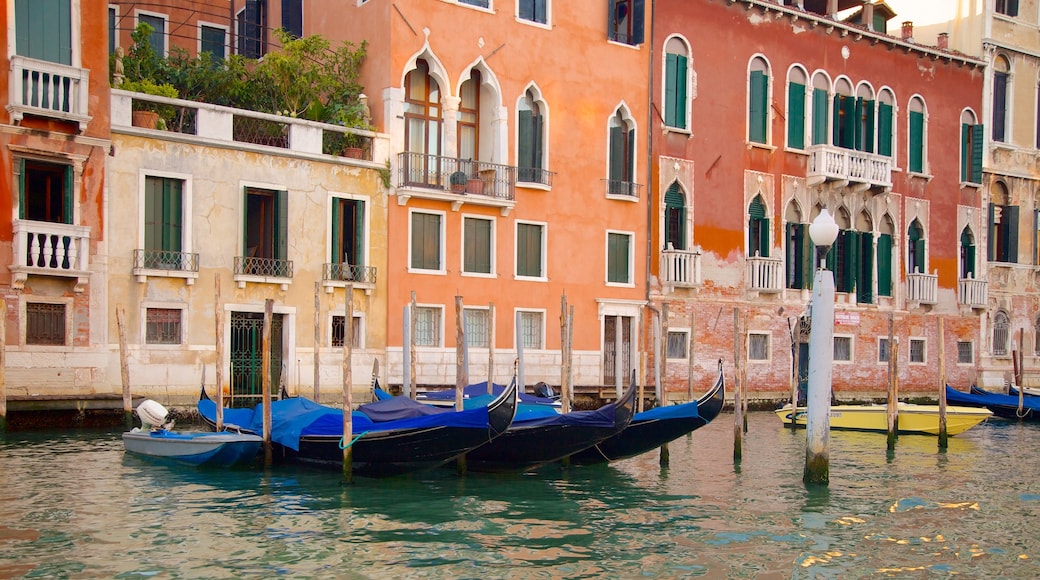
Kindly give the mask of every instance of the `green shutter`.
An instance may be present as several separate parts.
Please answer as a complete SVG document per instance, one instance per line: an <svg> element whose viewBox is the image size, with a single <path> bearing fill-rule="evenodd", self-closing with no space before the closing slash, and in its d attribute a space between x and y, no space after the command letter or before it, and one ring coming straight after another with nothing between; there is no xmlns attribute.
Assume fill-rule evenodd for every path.
<svg viewBox="0 0 1040 580"><path fill-rule="evenodd" d="M910 125L909 146L909 171L919 173L924 173L923 157L924 155L924 115L922 112L912 111L909 114Z"/></svg>
<svg viewBox="0 0 1040 580"><path fill-rule="evenodd" d="M841 147L841 138L842 124L841 120L842 102L843 95L835 94L832 99L832 127L831 144Z"/></svg>
<svg viewBox="0 0 1040 580"><path fill-rule="evenodd" d="M813 144L827 144L827 127L828 101L827 90L817 88L813 90L813 107L812 140Z"/></svg>
<svg viewBox="0 0 1040 580"><path fill-rule="evenodd" d="M862 143L862 150L872 153L874 152L875 124L875 102L871 100L865 100L861 99L861 111L863 122L862 134L860 138L860 143Z"/></svg>
<svg viewBox="0 0 1040 580"><path fill-rule="evenodd" d="M806 87L800 83L789 83L788 98L788 147L795 149L805 149L805 93Z"/></svg>
<svg viewBox="0 0 1040 580"><path fill-rule="evenodd" d="M892 251L893 243L892 236L888 234L881 234L878 239L877 248L878 278L878 296L892 296Z"/></svg>
<svg viewBox="0 0 1040 580"><path fill-rule="evenodd" d="M162 179L163 187L162 250L174 252L180 252L182 239L182 181L174 179Z"/></svg>
<svg viewBox="0 0 1040 580"><path fill-rule="evenodd" d="M799 288L811 288L813 276L815 269L815 249L808 233L808 226L805 224L798 224L800 232L801 254L801 263L796 266L800 268L799 276L800 282Z"/></svg>
<svg viewBox="0 0 1040 580"><path fill-rule="evenodd" d="M490 221L470 218L465 220L464 271L469 272L490 273Z"/></svg>
<svg viewBox="0 0 1040 580"><path fill-rule="evenodd" d="M344 219L344 206L345 200L338 198L332 198L331 226L331 255L330 262L334 264L341 263L344 258L341 237L342 239L342 231L345 224L342 223Z"/></svg>
<svg viewBox="0 0 1040 580"><path fill-rule="evenodd" d="M352 262L355 265L364 266L365 230L364 224L365 212L365 201L358 200L349 202L353 205L354 215L354 254Z"/></svg>
<svg viewBox="0 0 1040 580"><path fill-rule="evenodd" d="M987 261L996 261L996 255L997 241L995 237L997 230L996 224L994 223L995 211L995 204L991 203L988 205L987 238Z"/></svg>
<svg viewBox="0 0 1040 580"><path fill-rule="evenodd" d="M623 181L624 147L622 127L610 127L610 156L609 179L616 182Z"/></svg>
<svg viewBox="0 0 1040 580"><path fill-rule="evenodd" d="M763 71L752 71L750 77L749 129L749 141L757 143L767 143L768 95L768 78Z"/></svg>
<svg viewBox="0 0 1040 580"><path fill-rule="evenodd" d="M857 302L863 304L869 304L873 302L873 247L874 243L873 234L869 232L861 232L858 234L859 242L859 256L856 280Z"/></svg>
<svg viewBox="0 0 1040 580"><path fill-rule="evenodd" d="M969 166L972 160L971 156L972 150L970 137L972 125L962 123L961 128L961 162L960 179L963 183L969 181L971 170Z"/></svg>
<svg viewBox="0 0 1040 580"><path fill-rule="evenodd" d="M26 219L26 165L24 157L17 160L18 168L18 181L17 185L18 189L19 215L19 219Z"/></svg>
<svg viewBox="0 0 1040 580"><path fill-rule="evenodd" d="M635 158L634 154L635 150L635 133L634 129L630 129L627 134L628 140L628 145L626 152L625 166L627 170L625 177L625 181L632 182L634 183L635 179ZM629 189L629 193L634 195L634 190Z"/></svg>
<svg viewBox="0 0 1040 580"><path fill-rule="evenodd" d="M984 129L983 125L979 124L971 127L972 152L971 175L971 179L972 183L982 183L982 172L984 148Z"/></svg>
<svg viewBox="0 0 1040 580"><path fill-rule="evenodd" d="M678 65L677 61L679 55L670 53L665 55L665 78L664 113L666 126L676 127L676 96L678 79L677 74Z"/></svg>
<svg viewBox="0 0 1040 580"><path fill-rule="evenodd" d="M852 149L856 149L859 137L859 125L861 109L861 104L859 100L851 96L845 96L842 104L844 112L843 148Z"/></svg>
<svg viewBox="0 0 1040 580"><path fill-rule="evenodd" d="M155 177L145 177L144 207L144 249L152 251L163 249L162 242L162 192L159 187L161 180Z"/></svg>
<svg viewBox="0 0 1040 580"><path fill-rule="evenodd" d="M1007 226L1005 230L1007 234L1006 246L1008 255L1007 263L1018 263L1019 227L1019 206L1010 205L1005 207L1001 218Z"/></svg>
<svg viewBox="0 0 1040 580"><path fill-rule="evenodd" d="M288 198L287 191L275 191L275 229L274 236L275 254L274 259L287 260L287 243L288 231L287 220L288 216L287 205Z"/></svg>
<svg viewBox="0 0 1040 580"><path fill-rule="evenodd" d="M440 231L439 216L432 214L412 213L412 267L416 269L423 269L436 270L440 269Z"/></svg>
<svg viewBox="0 0 1040 580"><path fill-rule="evenodd" d="M72 65L71 16L71 0L15 0L16 54L40 60L67 65Z"/></svg>
<svg viewBox="0 0 1040 580"><path fill-rule="evenodd" d="M883 156L892 156L893 121L893 108L890 104L884 103L880 103L878 109L878 153Z"/></svg>
<svg viewBox="0 0 1040 580"><path fill-rule="evenodd" d="M518 166L522 169L535 167L534 162L534 150L533 115L532 111L526 110L519 111L518 130ZM520 174L527 178L526 172ZM520 181L527 181L525 178Z"/></svg>
<svg viewBox="0 0 1040 580"><path fill-rule="evenodd" d="M770 230L770 219L761 219L761 226L759 230L759 235L760 255L763 257L769 257L771 244L770 243L770 238L769 234Z"/></svg>
<svg viewBox="0 0 1040 580"><path fill-rule="evenodd" d="M859 249L859 233L855 231L846 231L844 237L845 241L843 254L845 258L844 268L842 270L844 280L842 286L839 290L845 292L852 292L856 285L856 278L858 267Z"/></svg>
<svg viewBox="0 0 1040 580"><path fill-rule="evenodd" d="M961 248L962 269L961 276L964 278L974 278L975 268L975 249L972 238L966 227L962 232L960 240ZM1034 222L1036 220L1034 211Z"/></svg>
<svg viewBox="0 0 1040 580"><path fill-rule="evenodd" d="M927 265L925 250L926 251L925 238L918 238L912 242L915 247L915 254L917 257L917 269L919 273L927 273L926 269Z"/></svg>
<svg viewBox="0 0 1040 580"><path fill-rule="evenodd" d="M628 236L621 234L616 234L612 233L608 235L608 281L612 283L628 283L628 257L629 253L628 240Z"/></svg>
<svg viewBox="0 0 1040 580"><path fill-rule="evenodd" d="M675 127L682 128L688 128L686 116L687 83L688 58L684 55L677 55L676 80L676 88L674 102Z"/></svg>
<svg viewBox="0 0 1040 580"><path fill-rule="evenodd" d="M529 224L518 224L517 229L517 275L524 276L539 277L543 275L540 262L541 258L541 249L540 226Z"/></svg>

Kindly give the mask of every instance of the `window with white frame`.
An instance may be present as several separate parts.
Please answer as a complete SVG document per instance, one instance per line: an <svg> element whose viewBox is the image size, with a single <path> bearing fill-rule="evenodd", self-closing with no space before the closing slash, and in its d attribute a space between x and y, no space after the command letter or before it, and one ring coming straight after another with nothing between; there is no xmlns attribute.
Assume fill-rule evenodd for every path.
<svg viewBox="0 0 1040 580"><path fill-rule="evenodd" d="M494 220L477 217L468 217L463 217L463 252L462 269L463 273L493 275L494 247Z"/></svg>
<svg viewBox="0 0 1040 580"><path fill-rule="evenodd" d="M748 97L748 140L752 143L769 144L770 138L768 129L770 116L769 99L770 70L767 61L761 57L754 57L750 63L749 72Z"/></svg>
<svg viewBox="0 0 1040 580"><path fill-rule="evenodd" d="M517 277L545 279L546 275L545 263L546 251L545 225L540 223L516 222L516 269L515 273Z"/></svg>
<svg viewBox="0 0 1040 580"><path fill-rule="evenodd" d="M1002 310L998 310L993 316L992 331L992 354L995 356L1008 356L1009 352L1010 330L1010 320L1006 311Z"/></svg>
<svg viewBox="0 0 1040 580"><path fill-rule="evenodd" d="M536 87L532 86L525 93L518 103L517 136L517 180L526 183L534 183L547 186L551 185L551 174L547 169L547 154L546 123L548 108Z"/></svg>
<svg viewBox="0 0 1040 580"><path fill-rule="evenodd" d="M149 44L155 52L158 57L165 57L167 54L166 29L167 16L159 14L138 13L138 24L146 24L150 26L152 30L147 39Z"/></svg>
<svg viewBox="0 0 1040 580"><path fill-rule="evenodd" d="M343 315L333 315L331 322L331 334L330 347L341 348L345 346L344 341L346 335L344 322L346 317ZM362 321L360 315L354 315L352 320L351 337L352 342L350 346L353 348L364 348L362 328Z"/></svg>
<svg viewBox="0 0 1040 580"><path fill-rule="evenodd" d="M669 330L667 338L667 346L666 359L688 359L689 330Z"/></svg>
<svg viewBox="0 0 1040 580"><path fill-rule="evenodd" d="M748 359L752 361L765 361L769 360L770 346L770 334L766 333L757 333L751 332L748 337Z"/></svg>
<svg viewBox="0 0 1040 580"><path fill-rule="evenodd" d="M848 336L833 336L833 358L834 362L852 362L853 348L852 337Z"/></svg>
<svg viewBox="0 0 1040 580"><path fill-rule="evenodd" d="M926 357L926 341L921 338L911 338L910 341L909 363L921 364L925 363Z"/></svg>
<svg viewBox="0 0 1040 580"><path fill-rule="evenodd" d="M606 250L607 270L607 283L612 284L621 284L628 285L633 283L633 264L634 238L633 234L621 232L607 232L607 246Z"/></svg>
<svg viewBox="0 0 1040 580"><path fill-rule="evenodd" d="M463 308L463 326L465 335L466 343L469 347L482 348L487 348L490 343L490 317L488 308Z"/></svg>
<svg viewBox="0 0 1040 580"><path fill-rule="evenodd" d="M915 96L910 101L908 119L909 124L908 135L908 170L912 173L924 174L927 170L927 113L924 101L921 97Z"/></svg>
<svg viewBox="0 0 1040 580"><path fill-rule="evenodd" d="M227 32L226 28L218 25L199 23L199 53L208 52L211 56L213 60L221 60L226 57L227 39L226 40Z"/></svg>
<svg viewBox="0 0 1040 580"><path fill-rule="evenodd" d="M520 311L520 321L523 346L526 349L540 350L544 348L544 312L538 311Z"/></svg>
<svg viewBox="0 0 1040 580"><path fill-rule="evenodd" d="M444 272L444 249L443 245L444 235L444 217L442 213L433 213L413 211L410 217L409 244L410 250L409 269L413 271L423 271Z"/></svg>
<svg viewBox="0 0 1040 580"><path fill-rule="evenodd" d="M24 341L26 345L63 346L68 344L69 312L69 304L62 302L48 302L26 301L24 305L25 311L25 331Z"/></svg>
<svg viewBox="0 0 1040 580"><path fill-rule="evenodd" d="M439 307L417 306L414 313L415 321L415 330L413 339L416 346L431 347L438 347L442 345L442 316L443 308Z"/></svg>
<svg viewBox="0 0 1040 580"><path fill-rule="evenodd" d="M958 364L974 364L974 343L970 341L958 341L957 344L958 360Z"/></svg>
<svg viewBox="0 0 1040 580"><path fill-rule="evenodd" d="M179 308L146 308L145 335L147 344L173 345L182 344L182 323L183 309Z"/></svg>
<svg viewBox="0 0 1040 580"><path fill-rule="evenodd" d="M520 20L530 22L541 24L548 24L551 5L551 0L517 0L517 16Z"/></svg>
<svg viewBox="0 0 1040 580"><path fill-rule="evenodd" d="M879 337L877 342L878 346L878 357L877 362L882 363L887 363L890 361L891 351L889 340L887 337Z"/></svg>
<svg viewBox="0 0 1040 580"><path fill-rule="evenodd" d="M681 38L673 36L665 42L664 61L664 85L663 112L664 122L667 127L683 130L689 130L688 117L689 49L686 43Z"/></svg>
<svg viewBox="0 0 1040 580"><path fill-rule="evenodd" d="M1007 136L1011 90L1011 69L1010 60L1004 55L997 55L993 60L992 98L991 137L994 142L1006 142Z"/></svg>
<svg viewBox="0 0 1040 580"><path fill-rule="evenodd" d="M788 71L787 104L787 147L791 149L802 150L806 148L806 106L808 82L805 70L796 66Z"/></svg>

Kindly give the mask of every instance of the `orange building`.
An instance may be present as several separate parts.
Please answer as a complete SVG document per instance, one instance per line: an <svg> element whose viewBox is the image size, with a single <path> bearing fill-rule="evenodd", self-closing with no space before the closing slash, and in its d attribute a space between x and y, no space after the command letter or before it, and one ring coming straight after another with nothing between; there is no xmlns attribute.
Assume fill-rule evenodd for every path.
<svg viewBox="0 0 1040 580"><path fill-rule="evenodd" d="M95 259L104 244L105 205L104 168L109 149L108 53L104 35L91 33L103 19L105 10L101 3L76 0L13 0L0 15L0 31L5 49L0 63L7 74L0 76L0 168L0 214L11 217L0 222L0 295L6 299L7 384L9 397L44 395L49 388L60 386L84 387L90 393L96 369L105 366L106 327L103 315L105 299L105 265Z"/></svg>

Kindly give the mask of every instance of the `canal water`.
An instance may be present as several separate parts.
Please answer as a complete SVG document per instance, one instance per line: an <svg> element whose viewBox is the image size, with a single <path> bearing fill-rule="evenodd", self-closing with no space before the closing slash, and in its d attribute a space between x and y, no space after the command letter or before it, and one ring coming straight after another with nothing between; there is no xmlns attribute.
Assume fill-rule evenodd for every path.
<svg viewBox="0 0 1040 580"><path fill-rule="evenodd" d="M938 453L936 437L901 436L893 455L886 452L884 435L831 432L830 486L809 490L803 485L804 431L785 431L772 413L751 413L740 465L733 461L733 415L727 415L670 445L670 468L661 468L658 451L608 466L562 468L556 465L530 474L458 476L447 468L418 476L341 485L337 474L303 469L217 471L165 465L124 454L118 431L10 433L0 440L0 578L481 578L885 578L1040 578L1040 426L993 420L950 440L948 452Z"/></svg>

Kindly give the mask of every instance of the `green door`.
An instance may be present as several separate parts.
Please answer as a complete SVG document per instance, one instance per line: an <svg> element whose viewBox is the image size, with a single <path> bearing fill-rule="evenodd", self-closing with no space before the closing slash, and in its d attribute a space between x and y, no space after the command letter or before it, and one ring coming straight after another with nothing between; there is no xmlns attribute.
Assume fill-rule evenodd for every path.
<svg viewBox="0 0 1040 580"><path fill-rule="evenodd" d="M250 408L261 403L263 398L262 383L262 349L263 313L233 312L231 318L230 349L231 377L231 397L226 403L229 408ZM282 379L283 314L274 314L271 321L270 358L272 397L277 400L281 391L280 386L284 386Z"/></svg>

